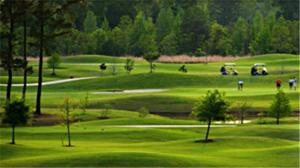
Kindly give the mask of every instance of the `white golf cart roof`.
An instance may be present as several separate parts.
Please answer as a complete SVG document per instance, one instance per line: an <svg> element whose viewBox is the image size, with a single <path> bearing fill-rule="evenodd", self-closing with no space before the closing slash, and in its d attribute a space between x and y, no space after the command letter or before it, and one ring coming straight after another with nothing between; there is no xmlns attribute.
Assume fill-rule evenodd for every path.
<svg viewBox="0 0 300 168"><path fill-rule="evenodd" d="M266 64L264 63L255 63L254 66L266 66Z"/></svg>
<svg viewBox="0 0 300 168"><path fill-rule="evenodd" d="M236 64L234 63L224 63L224 66L236 66Z"/></svg>

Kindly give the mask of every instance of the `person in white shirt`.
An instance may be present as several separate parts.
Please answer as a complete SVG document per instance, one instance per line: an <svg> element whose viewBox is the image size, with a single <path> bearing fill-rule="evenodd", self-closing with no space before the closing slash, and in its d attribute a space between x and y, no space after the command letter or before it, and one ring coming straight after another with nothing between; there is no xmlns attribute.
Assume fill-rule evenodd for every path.
<svg viewBox="0 0 300 168"><path fill-rule="evenodd" d="M245 83L241 80L238 80L238 90L242 91L243 89L243 83Z"/></svg>

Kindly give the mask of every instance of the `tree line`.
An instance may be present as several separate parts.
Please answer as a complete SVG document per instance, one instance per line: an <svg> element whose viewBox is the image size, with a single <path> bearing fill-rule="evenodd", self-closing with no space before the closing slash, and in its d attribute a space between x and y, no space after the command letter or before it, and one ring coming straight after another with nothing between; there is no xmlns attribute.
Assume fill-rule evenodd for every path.
<svg viewBox="0 0 300 168"><path fill-rule="evenodd" d="M13 70L18 68L23 69L24 75L22 95L22 99L25 100L26 96L27 80L27 75L32 71L32 67L28 66L27 56L32 54L34 50L34 55L39 57L38 72L38 85L37 90L35 114L40 115L41 113L41 104L43 73L43 61L44 55L51 55L53 51L51 45L55 40L55 38L62 36L68 33L74 22L74 14L71 9L72 5L84 3L80 0L55 0L51 1L37 0L1 0L0 5L1 10L0 17L0 35L1 41L0 45L1 67L6 70L8 78L6 93L6 102L9 104L11 97Z"/></svg>
<svg viewBox="0 0 300 168"><path fill-rule="evenodd" d="M7 70L8 80L6 96L7 101L11 98L12 72L13 68L20 68L24 70L23 98L25 100L27 75L33 68L27 65L27 56L39 56L36 114L40 114L40 104L42 89L43 59L44 55L53 55L57 53L66 55L79 54L129 55L142 56L149 62L151 71L156 67L153 63L161 54L169 55L184 54L202 56L210 54L227 55L239 55L273 53L299 53L299 8L297 2L292 0L253 0L249 1L239 0L134 0L127 1L121 0L53 0L49 1L33 0L0 0L1 12L0 39L1 66Z"/></svg>
<svg viewBox="0 0 300 168"><path fill-rule="evenodd" d="M241 55L275 53L290 53L295 54L299 53L299 26L298 1L289 0L285 1L279 0L253 0L249 1L239 0L166 0L162 1L154 0L144 0L140 1L134 0L129 1L117 0L110 1L106 0L90 0L84 8L74 8L75 12L75 21L69 37L58 38L53 44L53 50L64 55L89 54L98 54L119 56L124 55L132 55L139 56L143 55L151 48L164 55L174 55L181 54L196 55L197 49L201 49L204 55Z"/></svg>

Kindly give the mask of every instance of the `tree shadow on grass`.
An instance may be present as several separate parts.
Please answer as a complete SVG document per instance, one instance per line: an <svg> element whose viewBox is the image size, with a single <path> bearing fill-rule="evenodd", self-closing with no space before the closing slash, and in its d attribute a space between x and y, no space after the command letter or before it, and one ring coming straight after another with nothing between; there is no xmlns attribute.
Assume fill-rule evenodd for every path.
<svg viewBox="0 0 300 168"><path fill-rule="evenodd" d="M211 143L216 141L212 139L210 139L206 140L202 139L200 140L196 140L193 142L198 143Z"/></svg>

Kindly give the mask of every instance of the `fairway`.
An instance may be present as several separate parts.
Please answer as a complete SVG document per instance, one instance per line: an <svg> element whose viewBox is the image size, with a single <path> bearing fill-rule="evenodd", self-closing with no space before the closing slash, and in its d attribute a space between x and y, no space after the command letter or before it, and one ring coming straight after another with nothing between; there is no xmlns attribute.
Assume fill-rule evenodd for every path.
<svg viewBox="0 0 300 168"><path fill-rule="evenodd" d="M210 167L227 168L300 168L300 97L299 0L0 0L0 168L19 167L81 167L160 168L185 167L206 168Z"/></svg>
<svg viewBox="0 0 300 168"><path fill-rule="evenodd" d="M299 116L284 118L280 125L275 125L275 119L252 117L250 113L268 110L276 92L275 81L280 78L283 82L283 88L290 100L294 113L299 115L299 90L289 90L287 80L293 76L299 76L298 56L283 54L266 55L242 58L234 61L240 74L236 76L220 76L219 69L224 62L201 64L186 64L189 73L184 73L177 71L181 64L165 64L157 63L157 68L154 73L150 74L148 64L141 60L136 61L135 67L131 74L127 74L124 69L123 58L117 58L98 56L71 56L63 58L63 62L57 70L55 77L50 74L51 70L44 66L45 82L54 81L51 85L43 85L42 110L44 114L57 116L47 122L42 120L32 121L35 126L17 127L16 132L16 145L7 144L10 140L11 128L1 127L0 162L2 167L32 166L41 167L73 167L196 167L299 167ZM235 125L222 123L213 123L210 137L215 141L211 143L200 143L195 141L203 139L206 129L206 122L199 122L186 115L191 112L195 102L209 90L215 89L225 92L231 104L230 108L232 113L238 107L238 103L246 100L251 104L251 108L247 111L250 115L245 119L251 121L243 125ZM65 128L61 123L60 116L62 110L58 107L63 103L65 95L71 97L73 102L78 102L88 94L89 98L88 112L82 113L80 109L76 109L73 113L76 119L71 126L72 148L63 147L67 142ZM250 67L257 62L267 64L270 75L266 76L250 76ZM34 105L36 86L28 86L27 103ZM99 119L107 103L113 108L108 113L108 119ZM151 114L143 118L139 117L139 109L142 107L148 108ZM244 91L237 91L237 80L244 80ZM98 65L104 62L108 64L108 69L101 74ZM20 96L21 87L13 86L13 96ZM28 83L35 83L38 75L34 72L28 79ZM113 76L109 68L117 62L117 74ZM14 76L13 80L14 84L22 83L21 73L20 76ZM71 76L78 80L54 83L54 82L67 79ZM1 86L1 104L4 99L5 87ZM29 62L36 71L37 66L36 61ZM6 83L6 77L1 75L1 83ZM165 113L168 117L163 117Z"/></svg>

